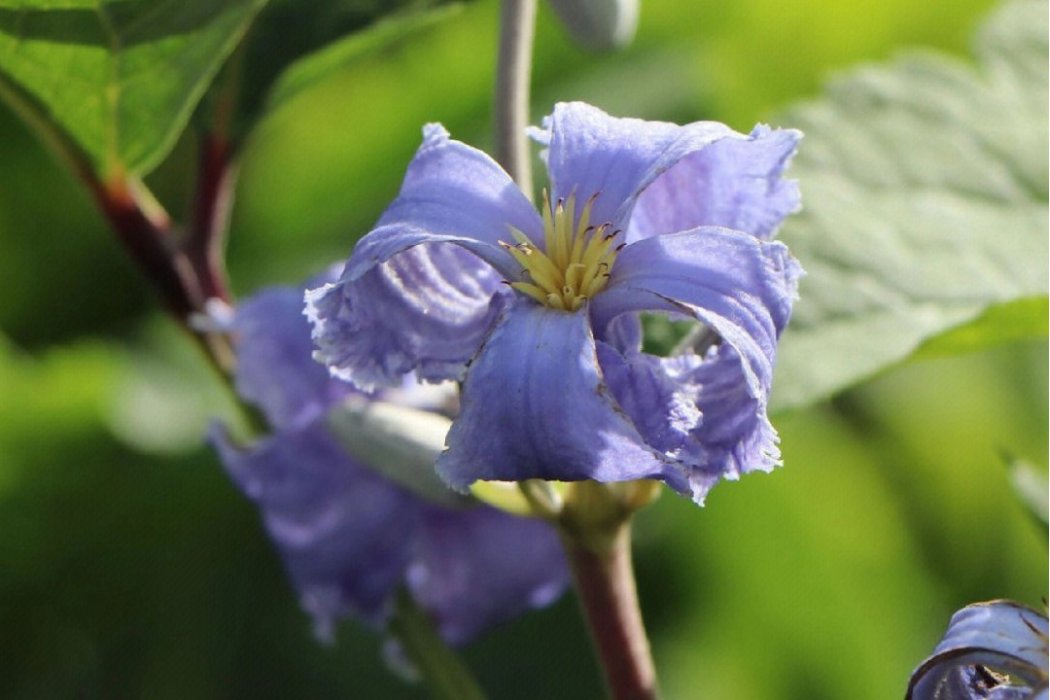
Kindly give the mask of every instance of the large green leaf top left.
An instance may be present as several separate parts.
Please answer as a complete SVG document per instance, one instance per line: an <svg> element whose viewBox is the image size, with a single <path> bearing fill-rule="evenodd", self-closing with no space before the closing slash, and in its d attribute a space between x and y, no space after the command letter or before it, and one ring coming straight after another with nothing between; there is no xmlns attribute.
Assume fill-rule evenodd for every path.
<svg viewBox="0 0 1050 700"><path fill-rule="evenodd" d="M79 151L102 177L121 170L143 176L166 156L225 57L231 52L265 0L0 0L0 95L6 98L49 139L69 150Z"/></svg>

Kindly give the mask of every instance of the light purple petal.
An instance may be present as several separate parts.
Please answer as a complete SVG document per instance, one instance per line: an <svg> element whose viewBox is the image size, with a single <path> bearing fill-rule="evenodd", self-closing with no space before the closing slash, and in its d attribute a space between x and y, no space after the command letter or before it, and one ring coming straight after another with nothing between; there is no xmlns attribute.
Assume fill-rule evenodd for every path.
<svg viewBox="0 0 1050 700"><path fill-rule="evenodd" d="M756 471L769 471L780 463L779 438L767 416L764 398L753 396L749 390L738 351L729 344L721 344L710 349L702 361L689 372L683 373L682 380L698 390L697 404L703 416L701 424L690 433L691 441L678 457L690 467L689 479L694 500L702 502L708 491L721 479L735 480L745 473Z"/></svg>
<svg viewBox="0 0 1050 700"><path fill-rule="evenodd" d="M275 543L298 592L303 608L313 616L320 637L329 637L335 619L351 613L378 624L385 615L390 595L402 580L409 560L411 536L423 516L420 501L350 459L320 423L301 430L281 433L242 450L232 444L222 429L213 428L210 438L232 480L259 507L270 536Z"/></svg>
<svg viewBox="0 0 1050 700"><path fill-rule="evenodd" d="M414 247L375 267L354 281L345 276L338 282L306 293L306 313L313 326L313 337L318 357L334 375L367 390L379 385L399 386L402 376L414 370L422 380L437 381L460 378L467 361L473 356L498 312L504 295L497 272L470 253L448 242Z"/></svg>
<svg viewBox="0 0 1050 700"><path fill-rule="evenodd" d="M606 381L621 408L625 411L648 445L669 457L677 459L690 441L690 433L700 425L701 413L697 405L698 391L694 384L681 381L681 375L689 373L698 361L692 357L672 358L660 358L634 351L622 353L611 345L599 341L597 346L599 362Z"/></svg>
<svg viewBox="0 0 1050 700"><path fill-rule="evenodd" d="M649 447L614 400L599 371L594 341L585 312L565 313L522 300L509 308L470 366L462 392L461 413L452 426L447 439L448 448L436 464L439 474L454 488L463 489L475 480L518 480L536 478L571 481L589 479L606 482L659 477L680 484L682 477L676 466Z"/></svg>
<svg viewBox="0 0 1050 700"><path fill-rule="evenodd" d="M913 674L907 696L907 700L969 700L973 698L1035 698L1037 693L1046 694L1048 674L1048 652L1047 645L1048 623L1045 615L1011 601L1001 600L967 606L953 616L944 637L935 649L934 654L920 665ZM999 673L1008 674L1012 682L989 689L974 686L981 680L969 671L978 664Z"/></svg>
<svg viewBox="0 0 1050 700"><path fill-rule="evenodd" d="M797 182L781 177L802 135L798 131L775 129L761 125L755 128L746 140L722 139L686 156L657 178L639 197L631 217L627 238L629 242L650 236L687 230L702 226L717 226L742 231L767 240L771 238L786 215L798 210L800 200Z"/></svg>
<svg viewBox="0 0 1050 700"><path fill-rule="evenodd" d="M408 575L408 584L414 597L433 617L444 639L455 646L466 643L484 629L533 609L549 605L565 590L569 576L559 540L554 530L542 521L511 516L489 507L478 507L457 511L431 509L425 517Z"/></svg>
<svg viewBox="0 0 1050 700"><path fill-rule="evenodd" d="M631 352L636 353L641 352L644 334L639 315L634 313L625 313L616 317L603 327L594 329L595 335L597 339L608 344L623 353Z"/></svg>
<svg viewBox="0 0 1050 700"><path fill-rule="evenodd" d="M262 410L273 427L281 429L304 425L319 416L335 403L353 391L351 385L330 378L325 368L312 359L313 346L310 337L310 327L302 312L302 290L294 287L277 287L262 290L237 306L233 327L236 334L237 364L235 380L238 394Z"/></svg>
<svg viewBox="0 0 1050 700"><path fill-rule="evenodd" d="M624 228L637 196L651 183L682 159L723 138L746 139L742 135L716 122L698 122L682 126L670 123L613 117L590 105L576 102L558 104L545 124L550 130L547 158L553 200L574 194L582 200L600 192L593 206L591 222L611 222L615 228Z"/></svg>
<svg viewBox="0 0 1050 700"><path fill-rule="evenodd" d="M379 385L396 385L401 375L413 370L428 382L459 378L465 362L473 355L498 308L490 304L501 280L520 275L520 267L498 243L512 240L512 226L539 240L543 227L537 212L504 171L483 152L450 139L442 126L430 125L424 129L424 141L408 168L400 193L371 232L358 243L338 282L306 293L307 313L312 323L319 357L335 375L366 389Z"/></svg>
<svg viewBox="0 0 1050 700"><path fill-rule="evenodd" d="M719 478L735 479L752 470L767 471L780 462L776 433L765 415L778 337L789 319L799 268L779 243L764 243L743 233L721 229L705 228L687 232L645 239L625 248L616 262L608 288L592 301L592 316L598 329L617 322L619 315L648 309L692 316L717 332L722 341L702 358L691 354L663 360L628 351L608 352L601 356L610 387L651 445L679 461L688 474L688 487L681 489L700 503ZM691 405L701 416L693 421L685 407Z"/></svg>
<svg viewBox="0 0 1050 700"><path fill-rule="evenodd" d="M675 459L688 475L688 488L682 491L701 504L711 488L721 479L735 480L743 473L757 470L768 471L779 462L778 438L760 401L749 394L738 353L726 343L711 348L704 358L691 353L668 358L661 358L638 352L618 352L610 346L599 343L599 358L606 380L614 395L650 446Z"/></svg>
<svg viewBox="0 0 1050 700"><path fill-rule="evenodd" d="M621 313L649 310L690 316L706 324L738 352L749 394L759 400L764 410L772 377L777 341L789 318L801 269L782 244L762 242L746 234L718 228L701 228L686 232L644 239L626 247L616 260L608 287L592 301L592 314L596 327L601 328Z"/></svg>
<svg viewBox="0 0 1050 700"><path fill-rule="evenodd" d="M373 230L358 243L344 273L344 280L355 281L375 266L416 245L446 241L453 242L474 253L497 269L508 279L521 269L499 245L499 241L511 241L510 226L515 227L537 240L542 239L542 225L539 214L502 168L483 152L450 138L444 128L436 124L425 126L423 143L408 167L399 195L386 210Z"/></svg>

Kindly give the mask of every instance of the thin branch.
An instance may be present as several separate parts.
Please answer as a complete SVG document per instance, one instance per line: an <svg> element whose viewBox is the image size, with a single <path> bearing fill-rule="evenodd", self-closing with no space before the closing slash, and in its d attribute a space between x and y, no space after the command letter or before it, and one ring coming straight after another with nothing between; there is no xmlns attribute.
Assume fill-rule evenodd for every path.
<svg viewBox="0 0 1050 700"><path fill-rule="evenodd" d="M433 622L404 589L397 594L395 608L389 623L389 629L422 676L429 691L437 698L444 700L484 700L485 696L476 682L458 657L445 643L434 628Z"/></svg>
<svg viewBox="0 0 1050 700"><path fill-rule="evenodd" d="M535 30L536 0L502 0L494 108L494 135L496 159L512 177L526 195L531 199L533 192L530 155L525 131L529 117L531 64Z"/></svg>
<svg viewBox="0 0 1050 700"><path fill-rule="evenodd" d="M202 136L198 159L198 176L191 223L183 249L199 280L204 297L231 301L225 262L225 250L236 172L233 160L233 148L226 138L217 134L210 133Z"/></svg>

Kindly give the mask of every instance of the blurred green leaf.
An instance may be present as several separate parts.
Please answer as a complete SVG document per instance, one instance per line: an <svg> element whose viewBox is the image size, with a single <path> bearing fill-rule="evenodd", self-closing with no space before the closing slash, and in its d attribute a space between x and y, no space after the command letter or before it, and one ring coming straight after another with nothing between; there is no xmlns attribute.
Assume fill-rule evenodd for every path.
<svg viewBox="0 0 1050 700"><path fill-rule="evenodd" d="M375 24L332 43L294 62L280 75L269 95L266 106L268 110L276 109L299 94L344 69L356 60L406 39L419 30L427 28L456 13L462 8L458 5L448 5L421 12L405 13L379 20Z"/></svg>
<svg viewBox="0 0 1050 700"><path fill-rule="evenodd" d="M1020 0L1005 7L986 24L977 44L979 70L938 55L911 55L887 67L869 67L833 83L823 99L787 113L784 123L800 127L807 135L793 169L803 188L805 211L786 226L784 237L809 273L780 354L774 404L776 408L799 406L827 396L912 356L920 345L941 352L975 348L1039 330L1037 318L1047 290L1047 4L1037 0Z"/></svg>
<svg viewBox="0 0 1050 700"><path fill-rule="evenodd" d="M238 111L242 129L249 129L262 114L359 58L387 47L416 30L435 22L447 14L433 7L447 4L450 0L271 0L254 25L245 52L247 70L241 78Z"/></svg>
<svg viewBox="0 0 1050 700"><path fill-rule="evenodd" d="M1048 317L1050 309L1046 296L1018 300L993 306L971 322L934 337L922 344L911 357L915 360L973 351L998 343L1044 338L1048 335Z"/></svg>
<svg viewBox="0 0 1050 700"><path fill-rule="evenodd" d="M148 173L169 152L215 72L236 45L265 0L71 0L57 3L49 0L0 0L0 94L50 142L66 153L82 152L92 168L104 175L123 169L137 175Z"/></svg>
<svg viewBox="0 0 1050 700"><path fill-rule="evenodd" d="M1040 529L1045 535L1047 525L1050 520L1050 497L1048 497L1048 480L1045 469L1040 471L1033 464L1004 450L1001 456L1009 471L1010 482L1016 495L1034 519L1040 525Z"/></svg>
<svg viewBox="0 0 1050 700"><path fill-rule="evenodd" d="M198 349L183 336L182 332L164 319L154 318L142 328L134 342L126 350L120 375L112 381L112 399L107 408L105 419L113 435L130 448L139 452L174 455L199 449L209 424L216 421L239 426L238 410L229 388L203 359Z"/></svg>

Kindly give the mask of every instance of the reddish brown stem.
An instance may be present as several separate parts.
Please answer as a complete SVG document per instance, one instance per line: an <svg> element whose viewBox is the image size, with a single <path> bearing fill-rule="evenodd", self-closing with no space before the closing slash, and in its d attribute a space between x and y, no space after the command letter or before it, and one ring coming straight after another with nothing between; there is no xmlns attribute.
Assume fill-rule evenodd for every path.
<svg viewBox="0 0 1050 700"><path fill-rule="evenodd" d="M610 546L598 548L588 547L569 535L563 535L564 545L573 573L579 599L604 672L610 696L616 700L652 700L658 697L655 670L638 603L630 550L630 525L624 522L609 541Z"/></svg>
<svg viewBox="0 0 1050 700"><path fill-rule="evenodd" d="M183 324L190 313L199 309L202 301L201 291L189 262L179 250L171 236L169 219L160 210L150 211L143 206L134 184L123 178L114 178L105 183L93 180L88 183L102 211L128 254L158 291L169 311Z"/></svg>
<svg viewBox="0 0 1050 700"><path fill-rule="evenodd" d="M228 378L232 372L234 356L228 339L220 334L199 332L190 327L189 319L192 314L203 311L205 297L197 274L186 255L172 239L168 217L137 184L122 177L115 177L104 183L91 179L88 184L100 207L126 251L158 292L169 312L183 328L192 334L209 359L224 378Z"/></svg>
<svg viewBox="0 0 1050 700"><path fill-rule="evenodd" d="M203 134L199 149L198 177L190 230L184 246L185 253L196 274L206 298L216 297L228 302L231 298L225 266L225 248L236 170L233 166L233 149L226 137L213 133Z"/></svg>

